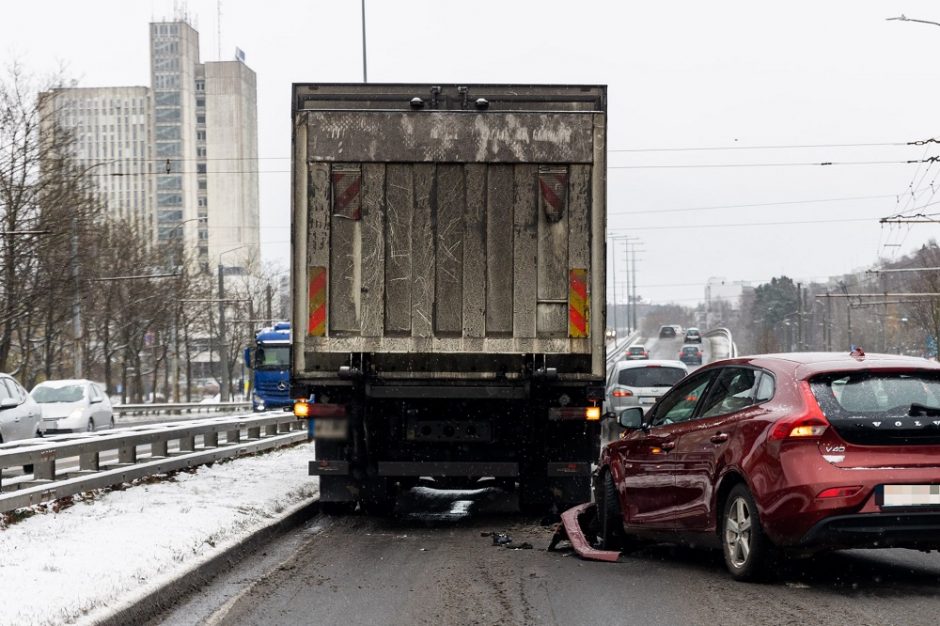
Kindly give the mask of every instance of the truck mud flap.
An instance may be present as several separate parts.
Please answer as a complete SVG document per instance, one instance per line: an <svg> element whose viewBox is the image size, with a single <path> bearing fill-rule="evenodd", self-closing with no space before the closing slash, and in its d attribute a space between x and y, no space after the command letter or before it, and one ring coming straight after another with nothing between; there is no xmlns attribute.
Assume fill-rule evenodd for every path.
<svg viewBox="0 0 940 626"><path fill-rule="evenodd" d="M418 477L422 476L443 477L482 477L486 476L499 477L519 477L519 468L517 463L509 462L378 462L378 476L401 477Z"/></svg>
<svg viewBox="0 0 940 626"><path fill-rule="evenodd" d="M340 475L344 476L349 474L349 462L336 460L310 460L308 466L308 475L313 476L319 476Z"/></svg>

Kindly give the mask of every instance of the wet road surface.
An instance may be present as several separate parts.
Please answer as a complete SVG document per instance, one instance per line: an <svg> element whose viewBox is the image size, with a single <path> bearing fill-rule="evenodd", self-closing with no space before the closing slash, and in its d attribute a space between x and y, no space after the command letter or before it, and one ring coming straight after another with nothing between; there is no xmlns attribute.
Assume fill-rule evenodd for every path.
<svg viewBox="0 0 940 626"><path fill-rule="evenodd" d="M514 512L514 497L496 489L456 492L418 488L401 500L395 519L381 519L355 515L334 518L320 516L246 560L154 623L185 624L436 624L460 625L533 624L755 625L772 624L937 624L940 619L940 555L901 550L853 551L785 563L775 581L765 584L736 583L727 575L719 552L655 544L622 556L619 563L585 562L567 552L547 552L553 528ZM485 532L507 532L514 542L499 548ZM525 542L533 548L518 549Z"/></svg>

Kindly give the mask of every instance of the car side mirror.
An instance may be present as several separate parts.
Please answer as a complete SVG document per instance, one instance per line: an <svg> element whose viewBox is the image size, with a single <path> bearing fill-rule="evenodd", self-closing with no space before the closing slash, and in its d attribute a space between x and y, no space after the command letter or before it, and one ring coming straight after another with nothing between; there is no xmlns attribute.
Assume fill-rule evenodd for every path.
<svg viewBox="0 0 940 626"><path fill-rule="evenodd" d="M90 401L91 404L101 403L102 402L102 398L100 397L96 398L91 398Z"/></svg>
<svg viewBox="0 0 940 626"><path fill-rule="evenodd" d="M0 400L0 410L8 409L16 407L20 404L18 402L15 398L8 398L10 397Z"/></svg>
<svg viewBox="0 0 940 626"><path fill-rule="evenodd" d="M642 407L632 407L623 410L619 415L618 422L621 427L631 430L637 430L642 428L643 424L643 417L644 413Z"/></svg>

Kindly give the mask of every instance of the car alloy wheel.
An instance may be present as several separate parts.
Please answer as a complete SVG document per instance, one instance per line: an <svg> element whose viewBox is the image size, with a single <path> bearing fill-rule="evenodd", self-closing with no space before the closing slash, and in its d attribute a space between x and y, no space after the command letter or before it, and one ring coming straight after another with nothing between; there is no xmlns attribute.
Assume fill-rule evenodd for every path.
<svg viewBox="0 0 940 626"><path fill-rule="evenodd" d="M751 551L752 529L752 514L744 497L737 497L731 504L725 522L725 541L730 561L735 568L743 568L747 563Z"/></svg>
<svg viewBox="0 0 940 626"><path fill-rule="evenodd" d="M754 499L745 484L739 484L732 488L726 499L720 526L723 552L728 571L736 580L749 581L764 579L770 572L770 565L779 556L776 548L765 534Z"/></svg>

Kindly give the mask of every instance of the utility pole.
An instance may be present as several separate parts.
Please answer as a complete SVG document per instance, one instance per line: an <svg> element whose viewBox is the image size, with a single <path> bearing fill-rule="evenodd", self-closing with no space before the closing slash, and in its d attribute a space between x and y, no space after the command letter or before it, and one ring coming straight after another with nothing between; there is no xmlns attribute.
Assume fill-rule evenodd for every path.
<svg viewBox="0 0 940 626"><path fill-rule="evenodd" d="M613 293L613 304L612 308L613 326L615 333L619 332L618 315L617 281L616 276L616 247L617 239L611 239L611 254L612 279Z"/></svg>
<svg viewBox="0 0 940 626"><path fill-rule="evenodd" d="M632 312L632 328L635 329L638 327L637 322L637 306L636 283L636 249L634 245L632 252L632 276L631 285L633 290L632 295L633 305L631 310Z"/></svg>
<svg viewBox="0 0 940 626"><path fill-rule="evenodd" d="M804 349L803 320L803 290L801 283L797 283L798 297L797 324L797 351L801 353Z"/></svg>
<svg viewBox="0 0 940 626"><path fill-rule="evenodd" d="M273 291L269 282L266 286L266 317L268 326L273 326L272 304L273 296Z"/></svg>
<svg viewBox="0 0 940 626"><path fill-rule="evenodd" d="M362 36L362 51L363 73L363 82L368 83L367 72L367 59L366 36L366 21L365 0L361 0L361 14Z"/></svg>
<svg viewBox="0 0 940 626"><path fill-rule="evenodd" d="M218 291L219 295L218 310L219 321L218 326L219 357L221 369L220 398L220 402L228 402L230 390L228 357L226 341L225 322L225 302L224 279L224 267L220 261L218 267Z"/></svg>
<svg viewBox="0 0 940 626"><path fill-rule="evenodd" d="M832 317L831 300L829 292L827 290L826 297L826 350L830 352L832 351Z"/></svg>

